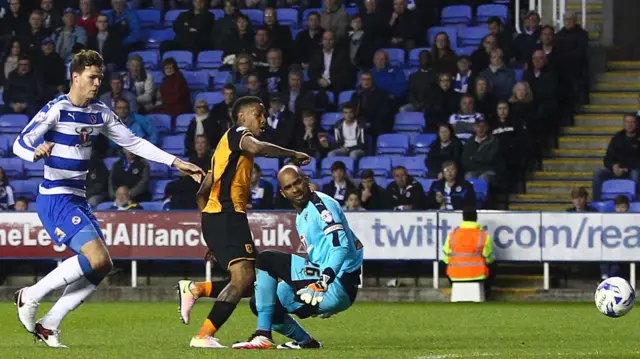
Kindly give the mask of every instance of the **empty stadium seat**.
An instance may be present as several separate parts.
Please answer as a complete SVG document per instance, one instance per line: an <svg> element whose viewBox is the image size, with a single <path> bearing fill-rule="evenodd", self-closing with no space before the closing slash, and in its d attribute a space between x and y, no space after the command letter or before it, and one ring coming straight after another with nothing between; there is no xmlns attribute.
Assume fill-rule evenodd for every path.
<svg viewBox="0 0 640 359"><path fill-rule="evenodd" d="M329 112L323 114L320 121L320 125L323 130L327 131L331 130L334 125L339 121L342 119L342 113L340 112Z"/></svg>
<svg viewBox="0 0 640 359"><path fill-rule="evenodd" d="M241 13L245 14L251 21L251 22L254 27L258 27L263 26L264 17L263 12L262 10L256 9L240 9Z"/></svg>
<svg viewBox="0 0 640 359"><path fill-rule="evenodd" d="M14 194L14 198L22 197L26 197L30 200L34 200L38 193L38 189L42 179L30 179L28 180L15 180L10 182L11 187L12 186Z"/></svg>
<svg viewBox="0 0 640 359"><path fill-rule="evenodd" d="M302 170L308 175L313 178L314 178L318 175L317 168L317 162L315 158L311 156L311 160L309 164L301 167Z"/></svg>
<svg viewBox="0 0 640 359"><path fill-rule="evenodd" d="M623 195L627 197L632 201L636 196L636 184L632 180L626 179L611 179L603 182L602 187L602 192L601 199L605 200L610 199L614 199L619 195Z"/></svg>
<svg viewBox="0 0 640 359"><path fill-rule="evenodd" d="M150 9L141 9L137 10L134 10L139 19L142 27L156 27L160 25L162 16L160 10Z"/></svg>
<svg viewBox="0 0 640 359"><path fill-rule="evenodd" d="M432 27L427 30L427 39L431 47L435 47L435 38L438 33L443 32L447 34L449 38L450 42L450 47L454 49L458 48L457 43L458 32L457 28L449 26L435 26L437 27Z"/></svg>
<svg viewBox="0 0 640 359"><path fill-rule="evenodd" d="M159 54L158 50L144 50L142 51L136 51L129 53L129 56L133 55L137 55L141 56L144 64L145 68L149 70L153 69L158 68L159 64Z"/></svg>
<svg viewBox="0 0 640 359"><path fill-rule="evenodd" d="M453 5L451 6L447 6L442 9L441 16L441 24L470 24L472 20L472 10L471 6L465 5Z"/></svg>
<svg viewBox="0 0 640 359"><path fill-rule="evenodd" d="M106 168L107 168L110 172L113 167L113 165L120 159L117 157L108 157L104 159L103 162L104 163Z"/></svg>
<svg viewBox="0 0 640 359"><path fill-rule="evenodd" d="M209 85L209 72L205 70L199 71L181 71L186 80L190 89L193 90L204 90L208 89Z"/></svg>
<svg viewBox="0 0 640 359"><path fill-rule="evenodd" d="M590 203L591 206L595 208L598 212L603 213L610 213L615 212L615 205L613 201L602 201L600 202L594 202Z"/></svg>
<svg viewBox="0 0 640 359"><path fill-rule="evenodd" d="M139 204L143 209L145 211L163 211L163 203L158 201L154 201L156 202L140 202Z"/></svg>
<svg viewBox="0 0 640 359"><path fill-rule="evenodd" d="M24 171L24 175L27 177L37 177L42 178L44 175L44 161L39 161L35 162L24 162L23 165Z"/></svg>
<svg viewBox="0 0 640 359"><path fill-rule="evenodd" d="M164 197L165 187L166 189L167 184L171 182L173 180L157 180L153 181L153 180L149 182L149 189L151 194L154 201L163 199Z"/></svg>
<svg viewBox="0 0 640 359"><path fill-rule="evenodd" d="M159 146L167 152L176 155L181 155L185 153L184 141L185 135L183 134L164 136L161 141L161 146Z"/></svg>
<svg viewBox="0 0 640 359"><path fill-rule="evenodd" d="M431 186L435 181L434 179L430 179L418 177L415 177L417 178L413 178L423 187L423 191L426 193L428 193L431 187Z"/></svg>
<svg viewBox="0 0 640 359"><path fill-rule="evenodd" d="M172 126L171 124L172 120L170 116L166 114L149 114L145 116L153 122L157 129L161 133L172 133Z"/></svg>
<svg viewBox="0 0 640 359"><path fill-rule="evenodd" d="M458 34L459 38L458 47L469 46L479 46L482 42L483 38L490 33L488 26L484 25L476 26L463 28L459 30Z"/></svg>
<svg viewBox="0 0 640 359"><path fill-rule="evenodd" d="M384 50L387 54L389 59L389 63L391 66L398 67L403 67L405 64L405 51L401 49L397 48L383 48L379 50Z"/></svg>
<svg viewBox="0 0 640 359"><path fill-rule="evenodd" d="M331 104L335 104L335 96L333 92L329 91L323 91L327 96L328 100ZM317 94L321 91L315 90L314 93L314 95L319 95Z"/></svg>
<svg viewBox="0 0 640 359"><path fill-rule="evenodd" d="M23 177L24 168L23 166L24 162L21 158L0 158L0 167L4 168L5 174L9 177Z"/></svg>
<svg viewBox="0 0 640 359"><path fill-rule="evenodd" d="M27 211L30 212L37 212L37 203L35 201L31 201L28 203L28 207Z"/></svg>
<svg viewBox="0 0 640 359"><path fill-rule="evenodd" d="M112 206L113 206L113 202L102 202L96 206L96 211L110 211Z"/></svg>
<svg viewBox="0 0 640 359"><path fill-rule="evenodd" d="M186 133L188 129L189 125L194 117L195 117L195 114L191 113L192 114L182 114L176 117L175 132L178 133Z"/></svg>
<svg viewBox="0 0 640 359"><path fill-rule="evenodd" d="M524 73L524 69L516 68L515 70L514 68L515 77L516 81L522 81Z"/></svg>
<svg viewBox="0 0 640 359"><path fill-rule="evenodd" d="M355 162L352 158L345 156L336 156L332 157L328 157L323 159L321 163L321 171L320 176L331 176L331 167L334 162L341 161L345 164L347 174L352 177L354 172L355 166Z"/></svg>
<svg viewBox="0 0 640 359"><path fill-rule="evenodd" d="M421 112L400 112L395 115L393 131L402 132L422 132L425 126L424 114Z"/></svg>
<svg viewBox="0 0 640 359"><path fill-rule="evenodd" d="M350 102L352 97L355 92L354 90L347 90L340 92L340 93L338 97L338 105L340 106L344 104L345 103Z"/></svg>
<svg viewBox="0 0 640 359"><path fill-rule="evenodd" d="M8 114L0 116L0 133L20 133L25 128L29 121L29 116L22 114Z"/></svg>
<svg viewBox="0 0 640 359"><path fill-rule="evenodd" d="M411 50L409 54L409 58L408 62L409 66L419 66L419 56L420 52L425 51L431 51L431 49L429 48L424 47L422 48L415 48Z"/></svg>
<svg viewBox="0 0 640 359"><path fill-rule="evenodd" d="M221 102L224 101L224 97L223 93L219 92L200 92L196 97L196 101L201 100L206 100L208 103L210 109L216 104Z"/></svg>
<svg viewBox="0 0 640 359"><path fill-rule="evenodd" d="M261 157L254 157L254 163L258 165L261 169L262 175L272 177L276 177L280 167L279 164L279 159L275 158Z"/></svg>
<svg viewBox="0 0 640 359"><path fill-rule="evenodd" d="M499 4L484 4L478 6L476 12L476 23L486 23L492 17L499 17L502 21L503 24L507 24L509 12L509 10L507 6Z"/></svg>
<svg viewBox="0 0 640 359"><path fill-rule="evenodd" d="M209 13L210 11L214 16L216 20L222 19L223 18L225 14L223 9L209 9Z"/></svg>
<svg viewBox="0 0 640 359"><path fill-rule="evenodd" d="M0 136L0 157L8 157L12 152L12 142L10 142L9 138L4 136Z"/></svg>
<svg viewBox="0 0 640 359"><path fill-rule="evenodd" d="M437 139L437 134L420 134L414 138L414 153L419 154L425 154L429 152L430 144Z"/></svg>
<svg viewBox="0 0 640 359"><path fill-rule="evenodd" d="M150 168L150 175L153 179L154 178L164 179L169 177L169 167L164 164L159 163L152 161L148 161Z"/></svg>
<svg viewBox="0 0 640 359"><path fill-rule="evenodd" d="M385 176L377 176L373 178L375 179L374 180L377 185L385 189L387 188L387 187L393 180L392 178L388 178Z"/></svg>
<svg viewBox="0 0 640 359"><path fill-rule="evenodd" d="M487 197L488 191L488 186L487 182L481 179L471 179L469 182L473 185L477 200L481 203L485 201Z"/></svg>
<svg viewBox="0 0 640 359"><path fill-rule="evenodd" d="M634 213L640 213L640 202L631 202L629 208L629 212Z"/></svg>
<svg viewBox="0 0 640 359"><path fill-rule="evenodd" d="M398 166L402 166L406 169L408 174L412 176L421 177L426 177L427 171L425 164L425 155L420 156L391 156L392 162L392 168Z"/></svg>
<svg viewBox="0 0 640 359"><path fill-rule="evenodd" d="M179 50L177 51L168 51L164 53L162 57L163 61L168 58L172 58L177 62L179 69L188 69L192 68L193 64L193 53L189 51L183 51Z"/></svg>
<svg viewBox="0 0 640 359"><path fill-rule="evenodd" d="M225 82L227 78L230 73L230 71L210 71L209 74L213 79L214 90L221 90L225 84Z"/></svg>
<svg viewBox="0 0 640 359"><path fill-rule="evenodd" d="M174 22L178 17L181 13L186 11L188 10L175 9L174 10L170 10L165 14L164 19L164 26L167 27L172 27Z"/></svg>
<svg viewBox="0 0 640 359"><path fill-rule="evenodd" d="M218 68L222 66L223 56L223 51L217 50L210 50L208 51L203 51L199 53L197 58L196 65L197 68L208 69L214 69Z"/></svg>
<svg viewBox="0 0 640 359"><path fill-rule="evenodd" d="M455 51L458 56L471 56L472 53L479 47L475 46L462 46L464 47L457 48Z"/></svg>
<svg viewBox="0 0 640 359"><path fill-rule="evenodd" d="M281 8L276 10L277 12L277 17L278 21L281 25L288 26L292 28L299 28L298 15L298 11L295 9L287 9Z"/></svg>
<svg viewBox="0 0 640 359"><path fill-rule="evenodd" d="M358 178L361 175L363 170L368 169L372 170L375 176L389 176L391 172L392 164L391 158L387 156L366 156L361 158L360 157L358 169L359 168Z"/></svg>
<svg viewBox="0 0 640 359"><path fill-rule="evenodd" d="M159 48L161 41L173 40L175 37L175 32L170 28L166 29L149 30L147 41L146 47L155 49Z"/></svg>
<svg viewBox="0 0 640 359"><path fill-rule="evenodd" d="M376 150L378 154L406 154L409 149L409 136L406 134L383 134L378 137L377 144L377 150Z"/></svg>

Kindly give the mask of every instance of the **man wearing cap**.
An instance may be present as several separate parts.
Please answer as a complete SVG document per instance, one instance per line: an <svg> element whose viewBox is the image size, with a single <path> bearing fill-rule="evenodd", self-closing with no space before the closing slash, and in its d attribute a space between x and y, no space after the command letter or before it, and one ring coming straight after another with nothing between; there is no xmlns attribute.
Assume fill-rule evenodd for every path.
<svg viewBox="0 0 640 359"><path fill-rule="evenodd" d="M71 8L67 8L64 10L63 21L63 26L57 29L53 35L52 35L55 40L55 48L57 53L64 59L70 58L73 54L73 49L74 45L79 44L86 46L87 42L87 35L85 30L80 26L76 25L75 16L75 10Z"/></svg>

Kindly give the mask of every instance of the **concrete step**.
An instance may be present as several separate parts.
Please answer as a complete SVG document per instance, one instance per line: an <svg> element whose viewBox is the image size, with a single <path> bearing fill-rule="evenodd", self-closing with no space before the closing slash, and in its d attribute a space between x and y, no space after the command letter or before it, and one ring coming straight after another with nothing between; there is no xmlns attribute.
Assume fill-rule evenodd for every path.
<svg viewBox="0 0 640 359"><path fill-rule="evenodd" d="M610 140L611 135L610 134L606 136L561 136L558 140L559 148L564 149L606 149Z"/></svg>
<svg viewBox="0 0 640 359"><path fill-rule="evenodd" d="M603 11L603 7L602 3L587 3L587 14L592 13L600 13ZM581 1L580 3L570 4L566 4L566 9L569 11L581 13L582 8ZM580 15L579 18L580 20Z"/></svg>
<svg viewBox="0 0 640 359"><path fill-rule="evenodd" d="M589 105L584 105L582 108L582 112L591 114L591 113L614 114L619 115L622 121L622 115L626 113L633 112L635 113L638 109L638 105L597 105L591 104Z"/></svg>
<svg viewBox="0 0 640 359"><path fill-rule="evenodd" d="M579 126L563 127L561 130L561 134L568 135L602 135L611 136L617 132L620 131L620 127L616 126L606 126L606 123L601 126Z"/></svg>
<svg viewBox="0 0 640 359"><path fill-rule="evenodd" d="M538 211L559 212L563 212L572 206L571 205L570 200L567 200L566 204L544 204L532 203L512 204L509 206L509 210L516 211Z"/></svg>
<svg viewBox="0 0 640 359"><path fill-rule="evenodd" d="M534 180L572 180L587 181L592 179L593 173L594 172L588 171L535 171L532 176Z"/></svg>
<svg viewBox="0 0 640 359"><path fill-rule="evenodd" d="M589 41L598 41L600 38L600 32L593 31L589 31L588 34Z"/></svg>
<svg viewBox="0 0 640 359"><path fill-rule="evenodd" d="M517 275L497 274L494 280L496 287L509 288L513 289L534 288L543 288L544 275Z"/></svg>
<svg viewBox="0 0 640 359"><path fill-rule="evenodd" d="M636 83L626 83L604 82L598 82L591 91L610 92L617 92L640 91L640 84Z"/></svg>
<svg viewBox="0 0 640 359"><path fill-rule="evenodd" d="M597 105L632 105L637 106L638 98L638 93L633 93L625 92L621 93L599 92L592 92L590 95L590 104Z"/></svg>
<svg viewBox="0 0 640 359"><path fill-rule="evenodd" d="M592 172L598 169L603 167L602 159L544 159L542 167L543 167L543 171L548 172L564 171L569 172Z"/></svg>
<svg viewBox="0 0 640 359"><path fill-rule="evenodd" d="M554 194L564 196L568 199L570 194L571 190L576 187L584 187L590 190L591 186L591 181L543 181L535 180L533 181L528 181L526 184L526 189L527 194Z"/></svg>
<svg viewBox="0 0 640 359"><path fill-rule="evenodd" d="M640 61L611 61L607 62L607 68L610 70L640 70Z"/></svg>
<svg viewBox="0 0 640 359"><path fill-rule="evenodd" d="M603 158L607 150L603 149L562 149L552 149L552 156L556 158Z"/></svg>
<svg viewBox="0 0 640 359"><path fill-rule="evenodd" d="M582 114L574 116L575 125L580 127L587 126L603 126L607 127L618 126L620 131L622 128L622 115L616 114Z"/></svg>
<svg viewBox="0 0 640 359"><path fill-rule="evenodd" d="M598 82L608 82L623 83L638 82L640 79L640 71L610 71L604 73L598 74L596 78Z"/></svg>
<svg viewBox="0 0 640 359"><path fill-rule="evenodd" d="M554 193L534 194L526 193L528 194L519 194L511 195L510 198L511 203L515 203L522 204L527 203L550 204L567 204L569 196L562 196Z"/></svg>

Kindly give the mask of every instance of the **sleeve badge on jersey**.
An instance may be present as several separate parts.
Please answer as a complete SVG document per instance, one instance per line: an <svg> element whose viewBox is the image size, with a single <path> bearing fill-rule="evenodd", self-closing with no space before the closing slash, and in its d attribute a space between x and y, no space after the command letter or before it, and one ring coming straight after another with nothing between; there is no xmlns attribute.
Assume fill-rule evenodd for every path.
<svg viewBox="0 0 640 359"><path fill-rule="evenodd" d="M78 216L74 216L72 219L72 223L75 225L76 225L80 224L81 220L82 219Z"/></svg>
<svg viewBox="0 0 640 359"><path fill-rule="evenodd" d="M320 214L321 219L327 223L329 223L333 222L333 217L330 211L326 209L324 210L322 210L322 212Z"/></svg>
<svg viewBox="0 0 640 359"><path fill-rule="evenodd" d="M245 244L245 249L248 254L254 253L253 252L253 245L251 244Z"/></svg>
<svg viewBox="0 0 640 359"><path fill-rule="evenodd" d="M243 126L239 126L236 130L238 132L242 132L246 130L248 130L248 128Z"/></svg>
<svg viewBox="0 0 640 359"><path fill-rule="evenodd" d="M91 116L90 114L90 120L92 124L96 124L97 122L97 118L96 116L92 114Z"/></svg>

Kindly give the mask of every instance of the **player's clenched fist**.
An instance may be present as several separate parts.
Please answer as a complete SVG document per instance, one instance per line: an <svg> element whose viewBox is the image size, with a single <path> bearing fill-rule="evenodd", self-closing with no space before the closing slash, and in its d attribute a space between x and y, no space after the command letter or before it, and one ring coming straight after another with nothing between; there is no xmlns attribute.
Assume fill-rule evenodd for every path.
<svg viewBox="0 0 640 359"><path fill-rule="evenodd" d="M310 285L298 291L296 295L299 295L302 302L315 306L322 302L324 293L326 292L328 284L323 280L319 280L318 282L310 284Z"/></svg>
<svg viewBox="0 0 640 359"><path fill-rule="evenodd" d="M42 158L49 157L54 146L54 143L49 142L45 142L39 145L38 145L34 152L34 160L36 161Z"/></svg>
<svg viewBox="0 0 640 359"><path fill-rule="evenodd" d="M311 158L308 154L301 152L296 152L294 159L295 164L299 166L303 166L307 165L311 162Z"/></svg>

